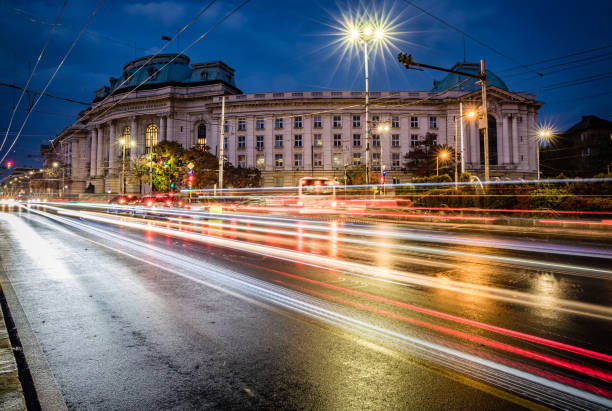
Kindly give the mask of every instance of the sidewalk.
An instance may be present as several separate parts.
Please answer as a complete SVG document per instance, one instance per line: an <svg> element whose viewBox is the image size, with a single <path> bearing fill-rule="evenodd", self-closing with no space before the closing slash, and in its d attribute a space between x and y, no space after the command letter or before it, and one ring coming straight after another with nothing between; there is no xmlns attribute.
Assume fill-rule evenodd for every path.
<svg viewBox="0 0 612 411"><path fill-rule="evenodd" d="M19 379L16 361L13 353L13 349L11 345L2 310L0 310L0 409L8 411L26 410L26 404L23 395L22 387Z"/></svg>

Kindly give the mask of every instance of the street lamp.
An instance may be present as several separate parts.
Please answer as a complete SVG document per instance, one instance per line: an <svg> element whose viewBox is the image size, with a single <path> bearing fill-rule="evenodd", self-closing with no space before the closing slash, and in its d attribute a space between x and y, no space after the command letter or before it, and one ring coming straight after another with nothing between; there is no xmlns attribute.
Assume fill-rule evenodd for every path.
<svg viewBox="0 0 612 411"><path fill-rule="evenodd" d="M446 151L441 151L436 157L436 176L439 176L439 159L441 159L444 161L449 157L449 153Z"/></svg>
<svg viewBox="0 0 612 411"><path fill-rule="evenodd" d="M536 140L537 162L537 179L540 180L540 143L544 141L549 142L554 136L554 131L549 127L541 127L536 131L536 135L537 141Z"/></svg>
<svg viewBox="0 0 612 411"><path fill-rule="evenodd" d="M464 141L464 135L463 118L465 117L470 120L476 117L477 111L473 109L469 109L464 115L463 110L463 104L460 100L459 105L460 136L460 151L461 173L465 173L465 164ZM457 119L455 116L454 120L455 134L454 140L455 150L455 182L458 182L458 158L457 160L458 152L458 130Z"/></svg>
<svg viewBox="0 0 612 411"><path fill-rule="evenodd" d="M373 41L383 41L385 38L385 30L381 27L374 27L371 22L366 22L366 23L354 25L348 31L348 39L350 42L363 44L364 54L365 84L365 117L366 131L365 135L366 155L366 184L370 185L370 156L369 135L370 131L369 116L369 81L368 58L368 44Z"/></svg>
<svg viewBox="0 0 612 411"><path fill-rule="evenodd" d="M385 179L383 174L385 169L385 167L383 163L383 140L382 138L384 134L385 133L389 131L389 125L387 124L379 124L377 129L379 133L380 155L379 164L380 162L380 168L381 180L380 178L382 188L381 192L384 193L384 189Z"/></svg>

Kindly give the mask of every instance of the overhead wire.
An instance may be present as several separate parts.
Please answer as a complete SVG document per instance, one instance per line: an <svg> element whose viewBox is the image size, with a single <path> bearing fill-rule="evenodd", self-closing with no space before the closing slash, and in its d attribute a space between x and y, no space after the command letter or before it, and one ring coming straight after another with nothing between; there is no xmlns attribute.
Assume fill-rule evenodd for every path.
<svg viewBox="0 0 612 411"><path fill-rule="evenodd" d="M13 110L7 127L7 131L5 134L1 144L0 145L0 154L5 144L14 119L15 114L19 106L35 72L45 52L50 40L54 33L56 28L68 2L68 0L65 0L63 3L58 15L52 28L51 31L47 37L39 55L26 83L22 90L22 92ZM2 161L0 159L0 164Z"/></svg>
<svg viewBox="0 0 612 411"><path fill-rule="evenodd" d="M61 68L83 34L85 29L89 24L99 9L104 0L99 0L95 8L88 18L83 27L60 62L48 81L47 82L42 92L34 102L31 109L35 108L52 82L55 77L57 73ZM2 163L12 148L18 140L21 133L26 124L31 114L31 111L29 111L26 116L20 128L18 133L14 139L4 156L0 159L0 163Z"/></svg>

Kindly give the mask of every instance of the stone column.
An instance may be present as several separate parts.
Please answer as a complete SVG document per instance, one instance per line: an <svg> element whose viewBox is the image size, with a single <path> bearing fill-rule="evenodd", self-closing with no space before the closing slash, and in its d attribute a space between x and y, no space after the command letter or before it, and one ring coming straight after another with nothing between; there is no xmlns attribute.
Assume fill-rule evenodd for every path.
<svg viewBox="0 0 612 411"><path fill-rule="evenodd" d="M479 154L479 131L477 126L476 121L472 121L469 128L470 132L470 162L474 168L478 168L480 163Z"/></svg>
<svg viewBox="0 0 612 411"><path fill-rule="evenodd" d="M90 147L90 177L95 177L97 168L96 162L97 160L97 144L98 130L97 126L91 130Z"/></svg>
<svg viewBox="0 0 612 411"><path fill-rule="evenodd" d="M169 141L175 141L174 138L174 122L173 115L171 114L167 116L167 126L166 139Z"/></svg>
<svg viewBox="0 0 612 411"><path fill-rule="evenodd" d="M97 152L96 161L96 176L102 176L104 168L103 159L104 159L103 154L104 133L102 127L98 125L97 138L97 149L96 147Z"/></svg>
<svg viewBox="0 0 612 411"><path fill-rule="evenodd" d="M80 160L79 145L79 140L73 137L71 143L72 147L71 166L71 175L73 180L79 178L80 180L79 165Z"/></svg>
<svg viewBox="0 0 612 411"><path fill-rule="evenodd" d="M109 175L115 175L116 173L117 148L116 135L116 125L114 121L110 121L109 124Z"/></svg>
<svg viewBox="0 0 612 411"><path fill-rule="evenodd" d="M520 159L519 154L519 140L517 122L517 117L513 115L512 118L512 140L513 154L513 158L512 162L515 164L519 164Z"/></svg>
<svg viewBox="0 0 612 411"><path fill-rule="evenodd" d="M159 127L159 141L166 141L166 117L165 115L161 115L159 119L160 126Z"/></svg>
<svg viewBox="0 0 612 411"><path fill-rule="evenodd" d="M508 117L505 115L502 116L503 128L503 151L503 164L510 164L510 139L508 123Z"/></svg>

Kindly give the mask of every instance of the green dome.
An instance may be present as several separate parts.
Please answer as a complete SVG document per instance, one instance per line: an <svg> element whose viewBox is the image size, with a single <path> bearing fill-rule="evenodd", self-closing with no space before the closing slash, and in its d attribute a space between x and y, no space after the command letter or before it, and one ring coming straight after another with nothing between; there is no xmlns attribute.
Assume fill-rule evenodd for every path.
<svg viewBox="0 0 612 411"><path fill-rule="evenodd" d="M461 91L475 91L480 90L480 85L476 83L478 79L471 78L453 73L449 73L440 81L434 81L434 86L431 92L441 92L449 89ZM477 75L480 71L480 63L463 63L457 63L450 69ZM492 72L486 69L487 82L487 86L494 86L503 90L510 91L502 79ZM469 80L459 86L453 88L455 85L467 79Z"/></svg>

